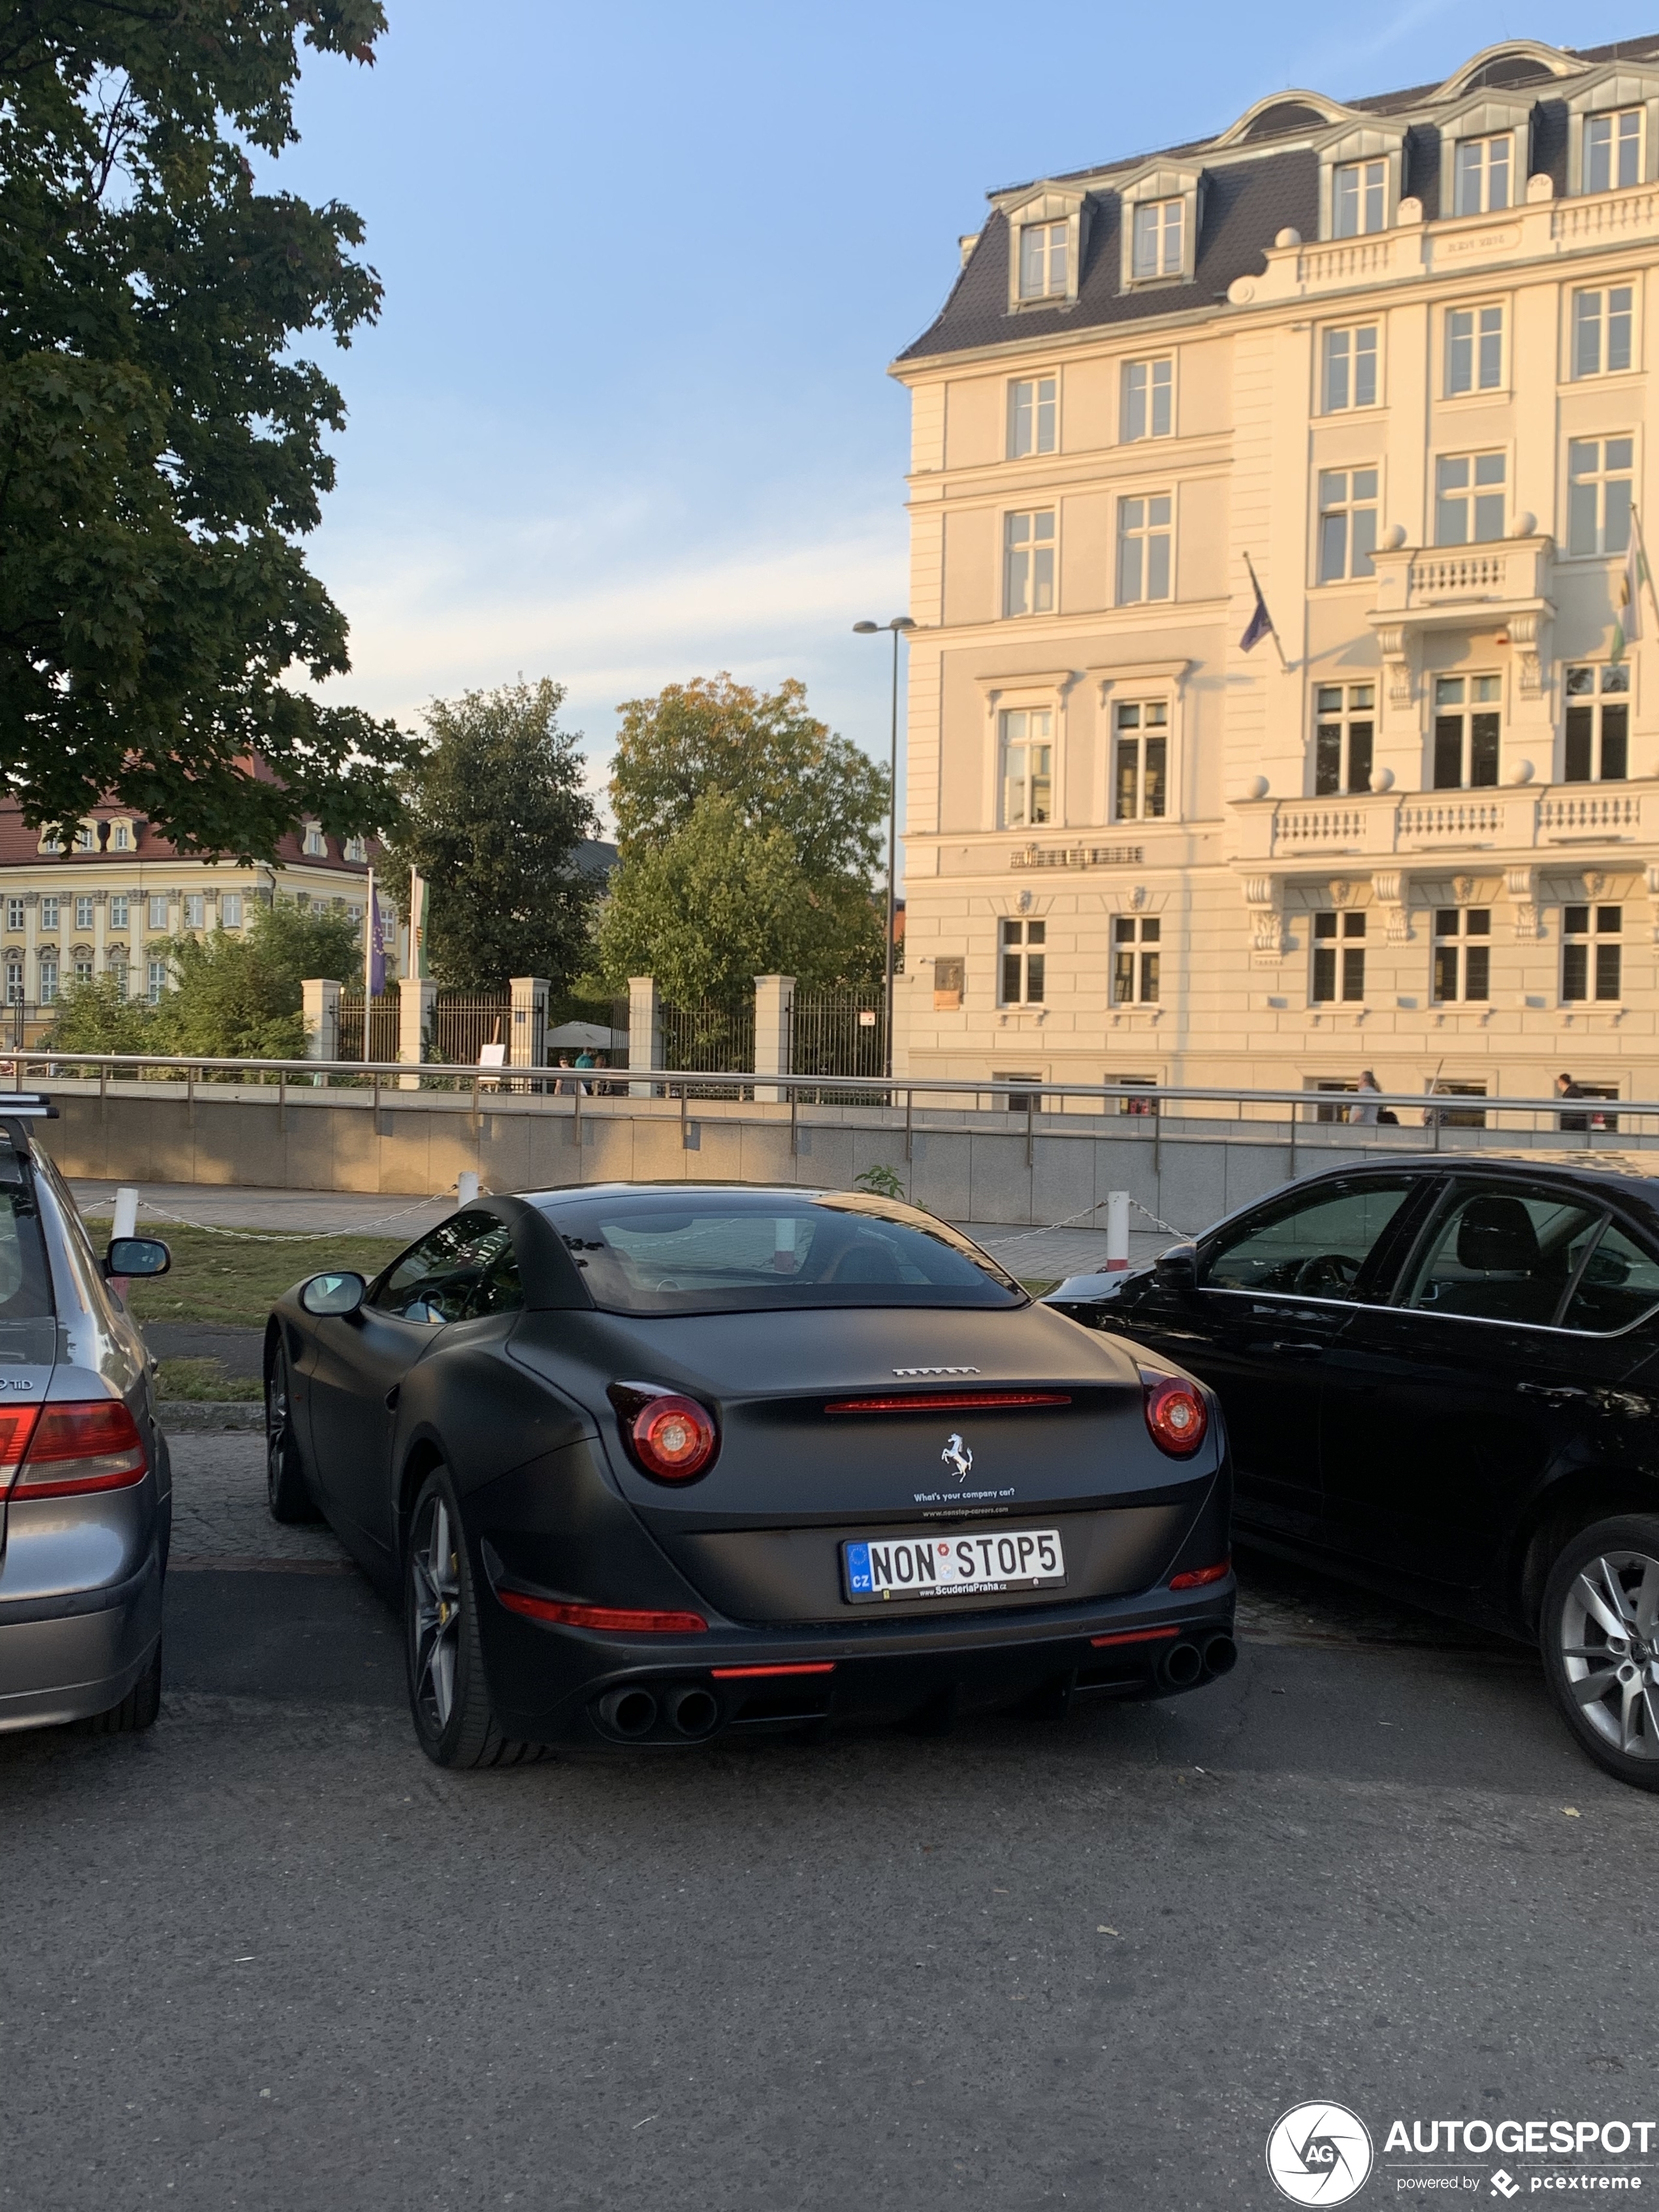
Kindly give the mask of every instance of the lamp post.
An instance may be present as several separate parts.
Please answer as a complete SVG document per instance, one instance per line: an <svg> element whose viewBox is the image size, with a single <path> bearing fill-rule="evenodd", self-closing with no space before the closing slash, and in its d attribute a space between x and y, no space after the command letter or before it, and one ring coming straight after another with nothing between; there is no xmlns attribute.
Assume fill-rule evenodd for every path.
<svg viewBox="0 0 1659 2212"><path fill-rule="evenodd" d="M910 617L900 616L882 625L868 620L856 623L852 628L858 635L876 635L884 629L892 635L891 715L890 758L890 795L884 977L884 1073L890 1078L893 1071L894 1000L895 958L897 725L899 646L901 636L917 627Z"/></svg>

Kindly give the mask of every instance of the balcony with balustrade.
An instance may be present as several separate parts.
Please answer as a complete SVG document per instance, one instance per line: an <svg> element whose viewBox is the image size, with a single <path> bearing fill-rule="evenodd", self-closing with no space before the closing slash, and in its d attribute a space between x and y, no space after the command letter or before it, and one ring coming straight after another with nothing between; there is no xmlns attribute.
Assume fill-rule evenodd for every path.
<svg viewBox="0 0 1659 2212"><path fill-rule="evenodd" d="M1608 850L1659 837L1659 814L1652 811L1644 786L1608 783L1403 794L1394 791L1317 799L1239 800L1233 806L1240 825L1239 860L1285 872L1349 858L1489 855L1496 859L1559 851Z"/></svg>

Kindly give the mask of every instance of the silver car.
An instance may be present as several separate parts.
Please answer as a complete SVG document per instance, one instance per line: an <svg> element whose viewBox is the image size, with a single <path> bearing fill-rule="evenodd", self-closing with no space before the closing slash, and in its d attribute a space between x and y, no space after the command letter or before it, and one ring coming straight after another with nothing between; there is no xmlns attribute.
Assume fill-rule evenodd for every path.
<svg viewBox="0 0 1659 2212"><path fill-rule="evenodd" d="M166 1245L141 1237L116 1240L99 1259L69 1190L48 1157L30 1140L29 1124L53 1112L43 1099L0 1094L0 1731L83 1721L109 1734L149 1727L160 1709L162 1588L171 1522L171 1473L166 1443L154 1417L149 1356L110 1278L160 1274L171 1264Z"/></svg>

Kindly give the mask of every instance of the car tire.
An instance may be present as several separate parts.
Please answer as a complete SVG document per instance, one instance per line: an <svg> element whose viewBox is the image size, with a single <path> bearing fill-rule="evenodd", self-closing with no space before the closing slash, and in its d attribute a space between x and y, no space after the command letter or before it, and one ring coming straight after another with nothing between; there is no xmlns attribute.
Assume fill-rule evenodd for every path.
<svg viewBox="0 0 1659 2212"><path fill-rule="evenodd" d="M1540 1620L1540 1648L1550 1690L1572 1734L1591 1759L1615 1778L1637 1787L1659 1792L1659 1516L1630 1515L1601 1521L1579 1530L1558 1553L1546 1584Z"/></svg>
<svg viewBox="0 0 1659 2212"><path fill-rule="evenodd" d="M286 1353L278 1347L267 1373L265 1387L265 1422L267 1449L267 1501L271 1518L281 1523L315 1522L322 1517L307 1485L299 1444L294 1431L289 1366Z"/></svg>
<svg viewBox="0 0 1659 2212"><path fill-rule="evenodd" d="M404 1571L406 1671L411 1716L417 1739L428 1758L441 1766L462 1769L523 1765L541 1758L545 1747L507 1739L497 1725L490 1704L478 1625L476 1582L465 1543L456 1493L447 1468L433 1468L420 1488L410 1523Z"/></svg>
<svg viewBox="0 0 1659 2212"><path fill-rule="evenodd" d="M125 1696L118 1704L87 1719L81 1725L87 1733L101 1736L138 1732L150 1728L159 1717L162 1669L162 1643L158 1635L149 1664Z"/></svg>

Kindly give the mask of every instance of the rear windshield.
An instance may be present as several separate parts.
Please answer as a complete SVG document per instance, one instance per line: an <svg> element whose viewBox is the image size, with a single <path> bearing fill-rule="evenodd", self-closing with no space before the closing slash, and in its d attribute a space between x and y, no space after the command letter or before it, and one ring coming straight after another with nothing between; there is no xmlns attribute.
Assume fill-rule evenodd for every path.
<svg viewBox="0 0 1659 2212"><path fill-rule="evenodd" d="M775 1194L697 1196L624 1193L547 1208L597 1306L607 1310L642 1315L838 1307L1007 1308L1024 1303L1019 1285L963 1237L921 1212L850 1193L797 1199Z"/></svg>

